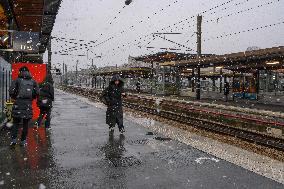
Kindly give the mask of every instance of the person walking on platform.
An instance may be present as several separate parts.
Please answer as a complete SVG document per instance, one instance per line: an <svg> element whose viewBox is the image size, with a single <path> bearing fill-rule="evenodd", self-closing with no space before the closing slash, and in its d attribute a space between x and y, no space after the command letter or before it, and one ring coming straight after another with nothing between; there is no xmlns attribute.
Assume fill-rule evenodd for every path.
<svg viewBox="0 0 284 189"><path fill-rule="evenodd" d="M106 118L106 122L109 126L110 134L114 133L114 128L117 123L120 133L124 133L125 131L123 123L123 116L122 101L122 97L127 96L124 92L124 88L123 87L124 83L120 77L119 75L114 75L111 80L108 87L104 90L101 97L101 101L106 105L107 105Z"/></svg>
<svg viewBox="0 0 284 189"><path fill-rule="evenodd" d="M230 86L228 82L225 82L224 87L224 94L226 99L226 103L228 101L228 97L230 90Z"/></svg>
<svg viewBox="0 0 284 189"><path fill-rule="evenodd" d="M18 78L12 82L9 92L11 98L14 103L13 106L12 110L13 124L11 135L12 140L11 145L12 147L16 145L18 130L21 121L23 120L23 128L21 138L21 145L24 146L27 144L26 139L28 132L28 130L29 120L32 119L33 113L32 105L32 101L37 98L38 92L38 87L37 83L33 80L31 75L27 67L22 67L21 69L20 67Z"/></svg>
<svg viewBox="0 0 284 189"><path fill-rule="evenodd" d="M138 78L138 80L136 84L136 89L137 93L140 93L141 91L141 85L140 78Z"/></svg>
<svg viewBox="0 0 284 189"><path fill-rule="evenodd" d="M46 128L50 128L51 115L52 103L54 100L54 90L52 76L50 75L49 74L46 78L46 80L40 88L39 93L37 104L40 110L40 114L36 122L35 123L35 128L36 128L40 127L44 116L46 116L45 127Z"/></svg>

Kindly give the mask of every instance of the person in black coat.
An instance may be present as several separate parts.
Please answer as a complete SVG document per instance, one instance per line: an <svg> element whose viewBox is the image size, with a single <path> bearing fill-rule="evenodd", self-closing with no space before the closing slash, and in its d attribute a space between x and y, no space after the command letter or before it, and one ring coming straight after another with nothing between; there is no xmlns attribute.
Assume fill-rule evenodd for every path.
<svg viewBox="0 0 284 189"><path fill-rule="evenodd" d="M226 98L226 103L228 100L228 96L230 92L230 86L228 82L225 82L224 87L224 94Z"/></svg>
<svg viewBox="0 0 284 189"><path fill-rule="evenodd" d="M54 100L54 90L52 76L50 75L49 74L46 78L46 80L42 85L40 88L39 93L37 104L40 110L40 114L36 122L35 121L35 126L36 128L40 126L41 126L42 121L44 116L46 116L45 127L46 128L50 128L51 115L52 103Z"/></svg>
<svg viewBox="0 0 284 189"><path fill-rule="evenodd" d="M28 128L29 120L32 119L33 115L32 102L37 97L38 93L38 87L37 83L33 80L31 75L27 67L23 67L19 70L19 74L17 79L13 81L9 90L9 93L11 98L14 103L12 109L13 125L11 135L12 140L11 145L11 146L15 146L17 138L18 130L21 120L23 120L23 128L21 138L21 145L25 146L27 143L26 144L26 139L28 132Z"/></svg>
<svg viewBox="0 0 284 189"><path fill-rule="evenodd" d="M109 126L110 132L113 132L114 130L115 125L117 124L120 132L124 134L125 131L123 123L123 116L122 101L122 97L126 95L124 92L124 88L123 87L124 83L121 79L119 75L114 75L111 80L108 87L103 91L101 98L102 102L106 105L107 105L106 118L106 122Z"/></svg>
<svg viewBox="0 0 284 189"><path fill-rule="evenodd" d="M138 80L136 84L136 89L137 93L140 93L141 89L141 85L140 78L138 78Z"/></svg>

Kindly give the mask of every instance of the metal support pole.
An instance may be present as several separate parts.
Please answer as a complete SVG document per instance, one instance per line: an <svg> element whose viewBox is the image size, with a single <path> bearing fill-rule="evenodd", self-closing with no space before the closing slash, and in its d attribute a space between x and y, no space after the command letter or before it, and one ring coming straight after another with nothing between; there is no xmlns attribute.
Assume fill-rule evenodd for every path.
<svg viewBox="0 0 284 189"><path fill-rule="evenodd" d="M214 65L213 70L213 75L212 79L213 85L212 83L213 87L212 85L212 91L214 91L215 93L216 89L216 85L215 76L216 68Z"/></svg>
<svg viewBox="0 0 284 189"><path fill-rule="evenodd" d="M220 72L220 88L219 92L222 93L223 81L223 72L221 67Z"/></svg>
<svg viewBox="0 0 284 189"><path fill-rule="evenodd" d="M65 65L63 61L62 72L61 80L61 84L62 86L64 82L64 78L65 70L64 72L65 68Z"/></svg>
<svg viewBox="0 0 284 189"><path fill-rule="evenodd" d="M67 65L65 63L65 69L66 81L67 86L68 84L68 78Z"/></svg>
<svg viewBox="0 0 284 189"><path fill-rule="evenodd" d="M259 95L260 81L260 70L257 69L256 78L256 90L257 96L256 94L256 99L259 100Z"/></svg>
<svg viewBox="0 0 284 189"><path fill-rule="evenodd" d="M0 82L1 86L3 86L2 89L2 93L1 95L2 99L1 101L2 105L1 103L2 108L1 112L3 112L4 108L4 76L5 70L3 66L2 73L2 83L0 78L0 80L1 84Z"/></svg>
<svg viewBox="0 0 284 189"><path fill-rule="evenodd" d="M6 89L5 93L6 92L5 96L6 98L5 99L7 102L8 98L8 70L6 70L6 72L5 77L6 75L5 84L5 91Z"/></svg>
<svg viewBox="0 0 284 189"><path fill-rule="evenodd" d="M48 52L48 60L47 71L47 75L51 75L51 59L52 55L51 46L51 36L50 36L47 48Z"/></svg>
<svg viewBox="0 0 284 189"><path fill-rule="evenodd" d="M266 70L266 83L265 90L266 88L265 92L269 92L269 87L270 89L269 85L270 87L270 71Z"/></svg>
<svg viewBox="0 0 284 189"><path fill-rule="evenodd" d="M165 89L165 76L166 78L165 73L165 66L159 66L159 69L162 70L162 83L163 81L162 85L163 87L162 88L163 92L162 92L164 96L166 92Z"/></svg>
<svg viewBox="0 0 284 189"><path fill-rule="evenodd" d="M11 84L11 80L12 80L11 76L11 72L10 70L8 74L9 74L8 80L9 78L8 85L10 89ZM9 100L11 98L9 93Z"/></svg>
<svg viewBox="0 0 284 189"><path fill-rule="evenodd" d="M235 71L233 71L233 75L232 88L233 102L235 99L234 91L235 87L234 89L235 85Z"/></svg>
<svg viewBox="0 0 284 189"><path fill-rule="evenodd" d="M279 74L276 70L275 75L275 97L277 94L278 91L279 93Z"/></svg>
<svg viewBox="0 0 284 189"><path fill-rule="evenodd" d="M76 69L75 78L75 82L77 86L78 84L78 66L79 60L77 60L76 65Z"/></svg>
<svg viewBox="0 0 284 189"><path fill-rule="evenodd" d="M154 69L153 71L154 67L153 62L151 62L151 94L153 94L153 88L154 74Z"/></svg>
<svg viewBox="0 0 284 189"><path fill-rule="evenodd" d="M242 73L243 84L242 88L243 94L243 99L245 99L246 95L246 87L245 82L246 84L246 79L244 75Z"/></svg>
<svg viewBox="0 0 284 189"><path fill-rule="evenodd" d="M181 89L181 85L182 79L181 74L181 70L178 66L177 69L176 74L177 72L176 80L177 94L178 95L180 95Z"/></svg>
<svg viewBox="0 0 284 189"><path fill-rule="evenodd" d="M12 63L13 62L15 61L14 58L15 57L13 53L14 52L7 52L8 54L8 62ZM8 48L12 48L13 40L13 33L11 32L8 33L9 37L9 41ZM8 28L9 30L13 30L14 28L13 29L14 25L14 20L13 18L9 18L9 24Z"/></svg>
<svg viewBox="0 0 284 189"><path fill-rule="evenodd" d="M192 77L191 82L192 92L196 91L195 90L195 72L193 67L192 72Z"/></svg>
<svg viewBox="0 0 284 189"><path fill-rule="evenodd" d="M196 99L199 100L200 100L201 96L201 91L200 76L200 67L198 67L197 70L196 85Z"/></svg>
<svg viewBox="0 0 284 189"><path fill-rule="evenodd" d="M201 41L202 31L201 27L202 21L202 16L198 15L197 18L197 59L201 57ZM199 100L200 100L201 95L201 91L200 86L201 88L200 81L200 66L198 66L197 69L197 79L196 77L197 81L196 94L196 99Z"/></svg>

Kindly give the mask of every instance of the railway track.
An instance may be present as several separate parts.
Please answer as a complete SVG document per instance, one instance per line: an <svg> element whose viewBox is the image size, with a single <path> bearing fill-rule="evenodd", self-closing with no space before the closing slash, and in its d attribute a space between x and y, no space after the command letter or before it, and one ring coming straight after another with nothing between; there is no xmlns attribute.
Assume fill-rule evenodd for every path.
<svg viewBox="0 0 284 189"><path fill-rule="evenodd" d="M178 114L172 112L162 111L158 111L152 108L146 107L144 107L140 105L128 103L126 102L124 105L125 107L139 111L144 112L155 115L178 122L187 124L198 129L204 129L210 131L212 131L232 136L251 142L265 146L277 149L278 150L284 151L284 140L269 136L249 131L241 130L243 129L234 128L225 124L223 124L205 119L202 119L186 115Z"/></svg>
<svg viewBox="0 0 284 189"><path fill-rule="evenodd" d="M284 139L258 132L236 127L232 124L236 123L249 124L253 124L257 126L263 124L267 125L267 124L283 126L283 123L280 123L262 120L255 120L255 118L251 118L236 116L229 115L225 114L220 117L216 119L216 115L210 115L211 111L206 111L202 113L199 112L200 109L195 109L191 106L189 107L185 104L165 100L158 102L154 99L152 99L129 95L127 99L124 102L124 106L131 109L142 112L158 116L167 119L183 123L195 128L223 134L232 136L247 141L264 146L282 151L284 151ZM99 93L97 92L79 88L73 88L71 89L64 89L70 92L75 93L92 99L98 101ZM224 115L234 120L223 121Z"/></svg>

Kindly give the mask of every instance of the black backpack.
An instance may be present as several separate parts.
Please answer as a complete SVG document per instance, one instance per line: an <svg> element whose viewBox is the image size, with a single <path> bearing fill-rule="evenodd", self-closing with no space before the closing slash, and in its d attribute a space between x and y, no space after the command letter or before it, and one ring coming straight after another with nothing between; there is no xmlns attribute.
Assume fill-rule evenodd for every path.
<svg viewBox="0 0 284 189"><path fill-rule="evenodd" d="M33 96L34 84L32 80L23 79L22 78L18 84L18 89L17 98L24 99L28 99L32 100L33 98Z"/></svg>

